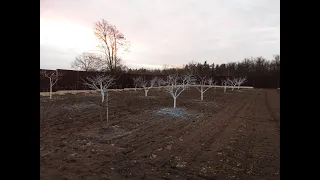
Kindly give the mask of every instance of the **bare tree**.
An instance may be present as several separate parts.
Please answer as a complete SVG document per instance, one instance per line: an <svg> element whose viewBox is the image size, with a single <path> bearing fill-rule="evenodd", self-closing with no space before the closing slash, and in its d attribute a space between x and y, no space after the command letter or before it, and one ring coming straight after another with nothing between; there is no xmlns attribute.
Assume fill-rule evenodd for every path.
<svg viewBox="0 0 320 180"><path fill-rule="evenodd" d="M112 72L117 70L117 66L121 66L121 60L118 56L119 50L128 51L129 49L129 41L127 41L123 34L116 28L116 26L109 24L106 20L102 19L102 20L95 23L94 27L94 31L95 35L97 38L101 43L102 44L98 47L100 48L103 55L103 58L105 61L109 70Z"/></svg>
<svg viewBox="0 0 320 180"><path fill-rule="evenodd" d="M75 60L71 63L71 67L75 69L78 69L86 71L91 71L98 70L103 68L103 64L101 56L95 53L83 52L75 58Z"/></svg>
<svg viewBox="0 0 320 180"><path fill-rule="evenodd" d="M219 82L215 81L216 82L212 83L212 86L214 86L214 92L216 92L217 84Z"/></svg>
<svg viewBox="0 0 320 180"><path fill-rule="evenodd" d="M174 103L173 107L176 108L176 100L182 92L188 88L191 83L192 85L195 81L195 78L194 78L190 75L179 76L178 74L168 75L168 86L166 86L167 92L171 93L170 94L173 98L173 103Z"/></svg>
<svg viewBox="0 0 320 180"><path fill-rule="evenodd" d="M148 91L153 87L157 80L157 77L154 77L152 80L148 81L144 79L141 80L140 83L141 81L141 86L142 86L145 92L145 96L147 96Z"/></svg>
<svg viewBox="0 0 320 180"><path fill-rule="evenodd" d="M212 88L213 79L212 78L208 79L205 78L207 77L200 77L200 81L198 85L197 87L196 85L196 89L201 93L201 100L203 100L203 95L208 89ZM209 86L207 85L205 84L209 84Z"/></svg>
<svg viewBox="0 0 320 180"><path fill-rule="evenodd" d="M133 79L133 81L135 88L135 92L137 88L137 87L141 85L142 77L136 77L131 79Z"/></svg>
<svg viewBox="0 0 320 180"><path fill-rule="evenodd" d="M49 79L50 85L49 84L50 88L50 92L49 94L51 100L52 98L52 88L58 81L61 78L62 74L63 73L59 73L58 70L51 71L49 70L41 70L40 73L41 76Z"/></svg>
<svg viewBox="0 0 320 180"><path fill-rule="evenodd" d="M161 78L158 77L156 82L159 88L159 91L162 85L166 85L166 81Z"/></svg>
<svg viewBox="0 0 320 180"><path fill-rule="evenodd" d="M232 91L234 91L234 89L237 84L237 79L235 78L231 79L230 80L228 76L227 81L227 85L232 86Z"/></svg>
<svg viewBox="0 0 320 180"><path fill-rule="evenodd" d="M238 91L240 88L241 84L245 83L247 80L247 78L245 77L238 77L240 78L236 78L235 81L235 82L238 87Z"/></svg>
<svg viewBox="0 0 320 180"><path fill-rule="evenodd" d="M222 80L221 82L221 86L222 85L224 89L224 93L226 93L226 89L228 85L228 81L226 80Z"/></svg>
<svg viewBox="0 0 320 180"><path fill-rule="evenodd" d="M207 78L207 84L208 82L209 86L213 86L214 85L214 81L213 78L209 78L208 80Z"/></svg>
<svg viewBox="0 0 320 180"><path fill-rule="evenodd" d="M117 66L117 70L119 70L123 72L127 72L128 71L128 67L126 66L127 65L121 64ZM122 60L122 62L123 62L123 61Z"/></svg>
<svg viewBox="0 0 320 180"><path fill-rule="evenodd" d="M101 102L100 107L101 105L100 116L101 125L103 120L102 115L102 109L106 104L107 116L107 126L109 126L109 115L108 117L109 108L108 110L109 104L109 100L108 88L112 86L114 84L114 80L115 80L112 76L108 75L98 75L94 77L87 77L85 81L84 80L84 85L85 85L91 89L95 90L100 91L101 95ZM105 101L105 97L106 95L106 99Z"/></svg>

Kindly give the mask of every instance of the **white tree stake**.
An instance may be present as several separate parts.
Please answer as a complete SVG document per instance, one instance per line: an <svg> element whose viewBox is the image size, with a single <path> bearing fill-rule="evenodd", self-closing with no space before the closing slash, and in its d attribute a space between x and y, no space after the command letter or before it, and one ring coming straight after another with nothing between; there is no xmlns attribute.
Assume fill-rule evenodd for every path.
<svg viewBox="0 0 320 180"><path fill-rule="evenodd" d="M108 111L109 99L108 88L112 85L114 84L114 80L115 80L112 76L108 75L98 75L92 78L91 77L87 77L84 83L84 85L88 86L91 89L95 90L100 91L101 97L101 108L106 103L107 117L107 126L109 126L109 120ZM100 110L100 120L102 124L102 114ZM105 100L105 93L106 95L106 101Z"/></svg>

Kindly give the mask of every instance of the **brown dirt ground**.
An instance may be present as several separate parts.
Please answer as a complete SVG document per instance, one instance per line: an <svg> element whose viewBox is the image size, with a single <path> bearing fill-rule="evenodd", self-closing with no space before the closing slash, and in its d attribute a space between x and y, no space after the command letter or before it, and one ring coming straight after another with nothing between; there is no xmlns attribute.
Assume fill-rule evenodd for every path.
<svg viewBox="0 0 320 180"><path fill-rule="evenodd" d="M70 180L83 179L93 180L112 179L172 179L176 180L183 179L241 179L245 180L268 179L280 179L280 93L276 90L253 89L229 92L225 94L220 90L209 89L204 95L204 100L200 102L200 94L195 88L182 93L177 102L177 107L185 109L188 113L187 118L172 117L156 113L162 108L172 107L173 101L171 97L160 90L153 89L148 92L149 97L144 97L144 92L114 92L110 93L111 100L109 110L110 128L102 128L98 105L100 101L99 94L83 94L54 96L52 101L45 97L40 97L40 179L45 180L50 179L55 180L66 179ZM102 126L106 126L105 120Z"/></svg>

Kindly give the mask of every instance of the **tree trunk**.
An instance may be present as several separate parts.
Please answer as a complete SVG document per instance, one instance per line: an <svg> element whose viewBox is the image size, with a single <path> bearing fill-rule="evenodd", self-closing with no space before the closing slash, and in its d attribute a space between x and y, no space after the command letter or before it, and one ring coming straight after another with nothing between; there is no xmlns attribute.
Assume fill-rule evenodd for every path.
<svg viewBox="0 0 320 180"><path fill-rule="evenodd" d="M205 87L201 86L201 100L203 100L204 88Z"/></svg>
<svg viewBox="0 0 320 180"><path fill-rule="evenodd" d="M52 99L52 85L53 87L51 78L49 79L50 81L50 90L49 95L50 97L48 98Z"/></svg>
<svg viewBox="0 0 320 180"><path fill-rule="evenodd" d="M99 90L101 91L101 96L102 100L101 104L103 105L104 101L104 97L105 99L104 95L104 91L103 90Z"/></svg>
<svg viewBox="0 0 320 180"><path fill-rule="evenodd" d="M103 104L101 104L100 107L100 112L99 110L100 116L101 127L102 125L103 127L103 118L102 114L103 108Z"/></svg>
<svg viewBox="0 0 320 180"><path fill-rule="evenodd" d="M176 108L176 99L178 98L174 97L173 100L174 98L174 108Z"/></svg>
<svg viewBox="0 0 320 180"><path fill-rule="evenodd" d="M240 87L240 86L239 84L238 87L238 91Z"/></svg>
<svg viewBox="0 0 320 180"><path fill-rule="evenodd" d="M49 94L51 100L52 98L52 85L50 85L50 91Z"/></svg>
<svg viewBox="0 0 320 180"><path fill-rule="evenodd" d="M107 93L106 99L107 97L106 101L106 105L107 115L107 125L109 128L109 116L108 115L109 111L108 113L109 100L108 95L109 97L108 92L107 90L106 95Z"/></svg>
<svg viewBox="0 0 320 180"><path fill-rule="evenodd" d="M148 92L148 90L145 90L145 96L147 96Z"/></svg>

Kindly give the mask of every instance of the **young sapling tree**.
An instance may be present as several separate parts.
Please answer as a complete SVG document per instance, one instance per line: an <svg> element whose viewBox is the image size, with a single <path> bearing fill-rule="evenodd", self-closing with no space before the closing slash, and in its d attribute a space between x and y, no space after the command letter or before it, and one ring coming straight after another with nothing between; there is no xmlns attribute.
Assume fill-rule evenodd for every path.
<svg viewBox="0 0 320 180"><path fill-rule="evenodd" d="M240 77L235 80L235 81L239 91L241 84L245 83L247 80L247 78L245 77Z"/></svg>
<svg viewBox="0 0 320 180"><path fill-rule="evenodd" d="M148 81L144 79L141 80L141 85L143 88L145 92L145 96L147 96L149 90L153 87L157 80L157 77L154 77L152 80Z"/></svg>
<svg viewBox="0 0 320 180"><path fill-rule="evenodd" d="M109 75L98 75L94 77L87 77L84 83L84 85L85 85L91 89L95 90L100 91L101 97L101 102L100 107L101 105L100 112L100 120L102 125L103 120L102 115L102 110L104 106L106 106L107 114L107 126L109 126L109 115L108 117L109 108L108 110L109 104L109 100L108 88L114 84L114 77L113 77ZM105 98L106 96L106 100Z"/></svg>
<svg viewBox="0 0 320 180"><path fill-rule="evenodd" d="M212 84L214 80L212 78L208 79L205 78L207 77L200 77L200 81L198 85L197 87L196 85L196 89L201 93L201 100L203 100L203 95L208 89L212 88ZM207 84L208 82L209 86L205 84Z"/></svg>
<svg viewBox="0 0 320 180"><path fill-rule="evenodd" d="M158 86L158 87L160 91L161 86L165 85L166 84L166 80L165 82L162 78L157 78L157 81L156 82Z"/></svg>
<svg viewBox="0 0 320 180"><path fill-rule="evenodd" d="M214 92L216 92L217 85L217 81L216 80L213 84L214 88Z"/></svg>
<svg viewBox="0 0 320 180"><path fill-rule="evenodd" d="M169 75L168 78L168 86L166 86L166 89L173 98L173 107L176 108L176 100L182 92L188 88L191 83L192 85L195 81L195 77L194 79L191 75L186 75L182 76L182 77L177 74L173 74L175 75Z"/></svg>
<svg viewBox="0 0 320 180"><path fill-rule="evenodd" d="M230 86L232 86L232 91L234 91L234 89L237 84L237 79L236 78L230 79L228 77L227 82L227 84Z"/></svg>
<svg viewBox="0 0 320 180"><path fill-rule="evenodd" d="M133 79L133 81L135 88L135 92L137 88L139 86L140 86L142 79L142 77L136 77L131 79Z"/></svg>
<svg viewBox="0 0 320 180"><path fill-rule="evenodd" d="M213 80L213 78L209 78L207 81L209 85L209 86L214 87L214 92L216 92L216 89L217 81Z"/></svg>
<svg viewBox="0 0 320 180"><path fill-rule="evenodd" d="M207 79L207 84L208 82L209 86L213 86L214 84L214 80L212 78L208 78L210 79Z"/></svg>
<svg viewBox="0 0 320 180"><path fill-rule="evenodd" d="M50 85L50 89L49 96L51 100L52 98L52 89L53 87L61 77L62 75L62 73L59 73L58 70L53 71L45 70L41 70L40 73L41 76L49 79L50 84L49 87Z"/></svg>
<svg viewBox="0 0 320 180"><path fill-rule="evenodd" d="M224 93L226 93L226 89L228 84L227 80L222 80L221 82L221 86L222 85L224 89Z"/></svg>

